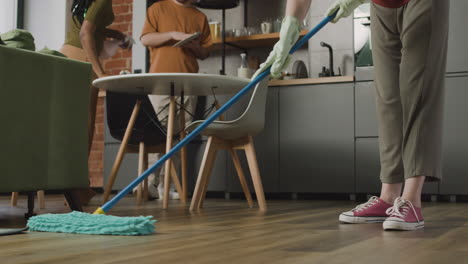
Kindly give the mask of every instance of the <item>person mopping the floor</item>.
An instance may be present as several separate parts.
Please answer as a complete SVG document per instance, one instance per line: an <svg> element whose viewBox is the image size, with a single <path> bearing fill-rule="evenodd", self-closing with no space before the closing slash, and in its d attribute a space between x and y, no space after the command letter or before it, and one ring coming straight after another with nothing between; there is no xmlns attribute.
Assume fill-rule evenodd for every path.
<svg viewBox="0 0 468 264"><path fill-rule="evenodd" d="M421 194L424 181L440 181L442 177L441 168L442 125L448 33L449 1L429 0L371 0L371 19L372 51L375 68L376 95L381 167L380 177L382 184L380 197L373 197L367 202L339 215L339 220L348 223L370 223L383 222L383 230L414 230L424 227L424 221L421 209ZM279 76L282 69L286 67L289 56L288 52L299 36L299 21L304 20L312 0L288 0L285 18L281 30L280 39L267 59L261 66L258 73L271 65L271 76ZM347 17L360 5L369 1L361 0L339 0L330 7L326 15L339 11L332 22L337 22L342 18ZM401 195L403 182L405 186Z"/></svg>

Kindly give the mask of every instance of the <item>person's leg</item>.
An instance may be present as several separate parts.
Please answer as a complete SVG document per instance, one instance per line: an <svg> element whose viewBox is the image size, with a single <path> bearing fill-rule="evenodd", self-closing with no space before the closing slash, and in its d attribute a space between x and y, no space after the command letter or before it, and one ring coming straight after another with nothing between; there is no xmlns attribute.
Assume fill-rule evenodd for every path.
<svg viewBox="0 0 468 264"><path fill-rule="evenodd" d="M401 19L402 31L401 39L403 44L400 81L403 115L403 157L405 169L405 188L403 197L416 205L421 205L421 195L422 186L425 180L434 181L440 180L442 176L442 141L443 119L444 88L448 34L448 21L449 1L427 0L412 0L402 11Z"/></svg>
<svg viewBox="0 0 468 264"><path fill-rule="evenodd" d="M405 170L405 185L403 197L396 199L393 207L390 211L390 216L383 224L384 230L414 230L424 227L424 221L421 209L421 194L423 186L425 180L436 181L441 180L443 112L445 71L448 34L448 21L449 1L429 0L412 0L404 7L399 10L398 18L399 24L402 29L401 37L403 45L400 78L400 91L402 100L403 120L403 159Z"/></svg>
<svg viewBox="0 0 468 264"><path fill-rule="evenodd" d="M386 183L382 183L380 198L386 202L390 204L393 204L394 200L399 197L401 196L401 192L403 184L404 183L392 183L394 184Z"/></svg>
<svg viewBox="0 0 468 264"><path fill-rule="evenodd" d="M404 179L404 173L401 147L403 138L402 129L403 124L399 82L400 75L399 70L401 59L401 49L400 30L397 25L396 16L396 9L387 8L371 3L371 22L372 50L375 74L376 96L376 103L379 137L379 146L381 165L380 179L382 183L381 194L380 198L391 205L395 199L401 195L401 190Z"/></svg>
<svg viewBox="0 0 468 264"><path fill-rule="evenodd" d="M421 208L421 197L423 185L426 177L424 176L420 176L416 177L413 177L409 178L405 181L405 185L402 197L404 199L411 202L416 207Z"/></svg>
<svg viewBox="0 0 468 264"><path fill-rule="evenodd" d="M160 174L162 167L158 167L149 177L148 175L148 187L149 199L158 199L159 197L158 186L160 182ZM160 156L156 153L149 153L148 156L148 164L151 165L155 163L156 163ZM138 186L133 189L133 194L136 195L137 190Z"/></svg>
<svg viewBox="0 0 468 264"><path fill-rule="evenodd" d="M167 127L170 98L170 96L156 95L148 95L149 99L157 115L159 120L163 126ZM164 193L164 178L165 174L164 165L163 165L154 173L156 181L158 184L157 186L159 194L159 198L163 199L162 198ZM177 199L179 198L178 194L174 190L174 188L171 183L171 188L169 197L172 199ZM177 132L179 128L178 115L176 117L176 121L174 125L174 130ZM176 165L176 169L178 164L180 164L179 159L176 154L172 159ZM156 162L162 155L158 153L154 155L155 159L154 162ZM176 101L180 103L180 98L176 97Z"/></svg>
<svg viewBox="0 0 468 264"><path fill-rule="evenodd" d="M400 196L402 184L404 180L404 174L403 163L401 154L402 138L402 112L399 88L399 67L401 60L401 43L399 29L396 22L396 9L387 8L371 3L371 21L372 51L374 64L376 91L376 102L379 136L379 146L381 165L380 177L382 184L381 194L380 197L373 197L367 202L358 206L350 211L342 213L339 217L339 220L346 223L370 223L383 222L387 217L387 211L392 205L395 199Z"/></svg>

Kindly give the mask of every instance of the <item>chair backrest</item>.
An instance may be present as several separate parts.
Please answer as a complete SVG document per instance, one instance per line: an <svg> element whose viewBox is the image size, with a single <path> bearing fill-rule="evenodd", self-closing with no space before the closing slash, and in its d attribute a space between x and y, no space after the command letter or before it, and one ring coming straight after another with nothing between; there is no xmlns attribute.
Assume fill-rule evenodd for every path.
<svg viewBox="0 0 468 264"><path fill-rule="evenodd" d="M135 122L129 142L129 144L136 145L143 141L148 146L158 145L164 143L166 139L165 129L159 120L149 99L146 95L142 96L138 95L132 95L110 92L106 92L106 108L107 122L111 136L116 139L121 141L123 138L132 113L137 100L140 99L142 102L139 113Z"/></svg>
<svg viewBox="0 0 468 264"><path fill-rule="evenodd" d="M268 77L257 84L253 91L249 102L244 112L236 119L232 121L236 127L241 127L248 130L248 134L252 136L261 132L264 128L265 122L266 104L268 89Z"/></svg>

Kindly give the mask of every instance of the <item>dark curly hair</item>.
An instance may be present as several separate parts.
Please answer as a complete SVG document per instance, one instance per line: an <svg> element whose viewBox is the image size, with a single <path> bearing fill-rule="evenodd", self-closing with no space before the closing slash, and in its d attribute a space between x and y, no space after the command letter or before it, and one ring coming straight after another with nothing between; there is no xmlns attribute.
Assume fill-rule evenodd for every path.
<svg viewBox="0 0 468 264"><path fill-rule="evenodd" d="M80 25L81 24L82 24L86 14L87 10L94 0L73 0L71 11L73 15L73 19L75 22L78 21Z"/></svg>

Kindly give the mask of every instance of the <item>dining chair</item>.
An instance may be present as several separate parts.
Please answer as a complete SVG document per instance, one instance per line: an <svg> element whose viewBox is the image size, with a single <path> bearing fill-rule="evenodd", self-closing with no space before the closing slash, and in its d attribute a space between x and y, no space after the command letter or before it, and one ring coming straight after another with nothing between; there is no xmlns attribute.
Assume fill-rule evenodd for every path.
<svg viewBox="0 0 468 264"><path fill-rule="evenodd" d="M107 91L106 96L106 106L107 122L111 136L116 139L122 142L115 160L107 183L104 192L104 201L108 200L119 169L125 154L128 153L139 153L138 175L141 175L148 167L148 153L159 153L164 154L166 151L166 129L160 122L147 95L131 95ZM148 199L148 180L146 179L137 187L137 204L140 205L143 201ZM183 191L174 165L172 162L171 171L171 177L183 203L185 203L185 195L182 195ZM182 159L186 158L182 155Z"/></svg>
<svg viewBox="0 0 468 264"><path fill-rule="evenodd" d="M267 207L261 178L255 151L253 137L259 133L264 129L265 119L266 103L268 88L268 80L263 80L254 88L247 107L243 113L235 119L227 121L223 120L215 121L206 128L201 134L208 137L207 143L202 161L190 207L190 211L201 208L208 186L211 173L215 160L217 151L223 149L228 150L231 155L239 180L248 203L249 207L253 207L253 203L249 188L236 150L243 150L246 155L249 168L257 199L260 210L265 211ZM200 120L192 123L186 128L189 132L201 124L205 120Z"/></svg>

